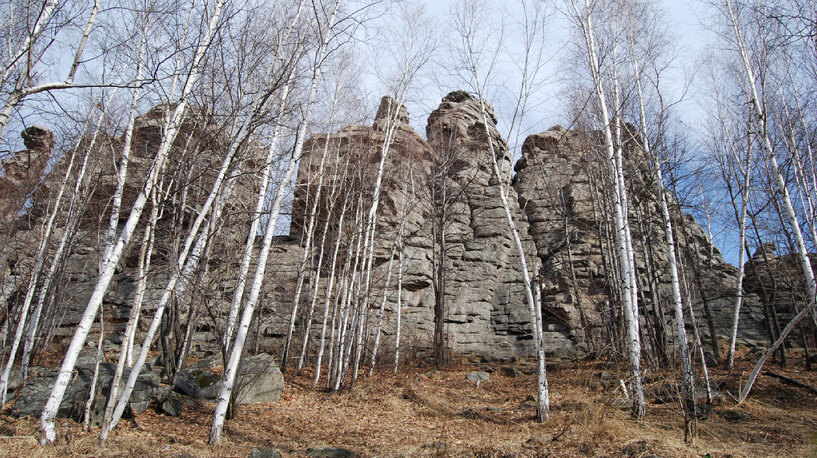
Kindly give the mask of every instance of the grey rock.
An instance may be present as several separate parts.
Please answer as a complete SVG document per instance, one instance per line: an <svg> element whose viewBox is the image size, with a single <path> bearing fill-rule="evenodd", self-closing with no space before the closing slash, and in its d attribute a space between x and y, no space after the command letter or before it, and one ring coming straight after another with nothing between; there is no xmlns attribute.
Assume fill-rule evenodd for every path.
<svg viewBox="0 0 817 458"><path fill-rule="evenodd" d="M247 458L280 458L281 456L280 452L273 448L262 448L257 447L253 448Z"/></svg>
<svg viewBox="0 0 817 458"><path fill-rule="evenodd" d="M282 396L284 389L284 381L282 373L275 362L274 357L265 353L244 359L240 376L240 387L236 398L239 404L264 403L277 402Z"/></svg>
<svg viewBox="0 0 817 458"><path fill-rule="evenodd" d="M718 412L719 415L725 419L731 422L738 422L746 420L750 418L750 416L744 412L732 409L724 410Z"/></svg>
<svg viewBox="0 0 817 458"><path fill-rule="evenodd" d="M25 386L19 390L12 412L14 416L20 417L30 415L39 416L43 409L56 381L56 375L50 376L29 378ZM57 412L57 417L71 417L78 418L83 408L82 406L89 389L89 380L78 374L70 382Z"/></svg>
<svg viewBox="0 0 817 458"><path fill-rule="evenodd" d="M341 448L333 447L327 447L323 448L311 448L307 450L307 456L311 457L332 458L355 458L357 455L353 452L349 450Z"/></svg>
<svg viewBox="0 0 817 458"><path fill-rule="evenodd" d="M147 410L151 403L157 398L163 398L160 388L160 378L158 374L153 372L140 373L135 384L129 400L129 406L134 414L140 414ZM169 388L165 388L167 391Z"/></svg>
<svg viewBox="0 0 817 458"><path fill-rule="evenodd" d="M648 446L646 440L642 440L638 441L634 441L627 444L622 450L623 454L630 457L639 456L648 450Z"/></svg>
<svg viewBox="0 0 817 458"><path fill-rule="evenodd" d="M14 391L21 387L23 383L22 377L19 371L15 370L11 370L7 383L7 389L10 391Z"/></svg>
<svg viewBox="0 0 817 458"><path fill-rule="evenodd" d="M184 408L184 404L182 402L178 397L171 394L161 405L160 411L165 414L172 417L176 417L180 416Z"/></svg>
<svg viewBox="0 0 817 458"><path fill-rule="evenodd" d="M479 385L480 382L490 379L490 375L486 372L482 371L473 371L466 375L466 379Z"/></svg>
<svg viewBox="0 0 817 458"><path fill-rule="evenodd" d="M503 367L502 370L503 375L513 378L520 377L521 373L517 368L513 367Z"/></svg>
<svg viewBox="0 0 817 458"><path fill-rule="evenodd" d="M397 120L395 138L386 162L378 230L384 240L393 240L403 204L411 200L412 185L405 175L409 161L418 181L430 175L438 159L450 152L453 166L440 175L453 194L461 197L451 205L449 256L444 260L448 280L445 298L449 308L445 324L452 354L488 363L534 356L524 287L520 283L519 255L509 234L489 155L493 149L502 176L513 177L512 186L505 191L531 271L539 271L544 315L544 343L551 359L567 359L602 350L597 343L607 341L604 304L610 300L605 271L605 244L597 229L602 220L596 174L607 169L588 145L597 142L599 133L555 127L525 139L520 160L514 165L512 152L499 132L493 108L463 90L447 94L429 116L424 137L411 129L407 109L385 96L372 125L345 126L330 135L315 134L305 145L305 151L318 151L326 141L361 159L364 189L376 171L389 117ZM404 327L412 332L412 353L421 358L430 352L434 324L432 279L434 242L426 229L431 221L427 205L412 205L406 216L406 270L404 274ZM276 267L265 281L262 300L267 303L290 304L303 253L299 235L303 233L320 154L306 154L299 169L292 204L290 235L278 237L269 262ZM661 214L656 193L641 183L653 183L647 155L629 138L624 153L633 205L638 201L644 224L633 224L635 240L650 240L658 291L645 290L647 313L664 304L651 304L653 297L669 297L668 250L661 231ZM696 305L698 314L706 301L717 335L728 336L736 271L716 252L710 253L708 236L691 217L679 216L676 230L685 241L683 255L700 262L701 291L708 299ZM44 180L40 176L54 142L52 133L35 125L24 133L28 151L4 161L7 176L0 178L0 216L7 215L6 190L23 190L23 203L32 183L53 194L67 163L62 159ZM99 239L95 231L80 226L71 258L65 264L65 277L71 280L63 324L57 331L59 338L67 337L80 319L96 277ZM201 330L192 335L191 355L204 358L191 367L174 389L200 399L215 399L219 385L212 373L218 358L205 358L220 351L213 332ZM132 178L146 175L169 105L160 105L136 119ZM249 181L235 190L224 224L214 242L216 249L244 245L242 232L256 184ZM125 322L138 279L132 262L121 262L106 301L105 322ZM741 344L765 344L762 308L756 295L749 294L743 307L739 338ZM776 257L770 246L756 253L747 272L747 289L766 285L769 270L791 267L791 258ZM291 312L285 308L261 315L259 347L268 351L281 345L288 322L279 318ZM209 153L202 152L201 160L190 166L202 182L187 198L193 208L205 201L202 192L214 179ZM189 109L179 138L209 137L221 127L208 124L197 108ZM116 186L116 170L110 164L102 165L92 203L107 202ZM152 270L144 306L154 308L170 269L165 265ZM374 248L378 281L383 281L390 247L379 240ZM77 367L88 369L96 357L95 338L90 338ZM134 178L125 183L125 207L135 198L142 183ZM264 154L248 144L247 171L255 169ZM48 200L34 196L31 215L47 213ZM121 329L116 329L104 346L111 350L122 345ZM663 329L669 349L677 338L672 323L664 323ZM19 280L26 277L24 272L12 272L10 259L2 258L0 268ZM385 318L382 337L394 338L395 321ZM637 247L638 274L646 275L646 255ZM87 211L90 221L104 214L104 205L91 205ZM260 396L252 387L247 395L265 402L277 399L277 393ZM276 380L261 382L271 394L282 390ZM235 289L235 278L214 286L229 291ZM135 411L146 408L147 393L133 405ZM775 298L775 303L793 303L782 291ZM147 367L151 371L163 365L161 357ZM10 294L5 283L0 286L0 299ZM392 313L397 305L390 297L385 307ZM224 139L215 139L213 151L219 151ZM319 227L324 227L328 216L319 214ZM34 239L30 229L21 229L29 239ZM644 281L645 288L653 288L653 281ZM8 237L0 233L1 245ZM482 105L488 114L483 121Z"/></svg>
<svg viewBox="0 0 817 458"><path fill-rule="evenodd" d="M217 398L220 388L220 382L221 378L208 369L192 368L188 368L180 371L176 374L174 389L180 393L193 398L200 399L212 400Z"/></svg>

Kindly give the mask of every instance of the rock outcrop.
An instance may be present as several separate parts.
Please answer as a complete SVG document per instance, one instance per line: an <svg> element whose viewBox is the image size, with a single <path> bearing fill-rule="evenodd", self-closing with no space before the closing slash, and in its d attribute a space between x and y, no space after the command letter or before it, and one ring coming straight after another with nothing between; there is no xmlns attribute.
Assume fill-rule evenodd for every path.
<svg viewBox="0 0 817 458"><path fill-rule="evenodd" d="M2 166L4 170L4 175L0 177L0 217L0 221L13 218L23 207L27 198L39 182L49 160L54 143L53 132L39 125L34 125L27 128L21 133L26 149L15 153L9 158L2 161Z"/></svg>
<svg viewBox="0 0 817 458"><path fill-rule="evenodd" d="M487 136L478 98L459 90L446 96L429 117L425 139L411 128L407 111L390 98L383 98L372 126L345 126L332 133L315 135L306 141L294 191L289 236L279 236L271 254L251 339L257 351L278 352L288 327L296 281L301 266L310 212L321 189L314 243L326 253L319 269L316 255L307 259L301 311L316 290L318 303L323 304L334 240L341 238L341 265L350 258L369 209L386 139L393 127L394 136L386 157L378 210L370 298L368 337L373 337L397 231L405 219L400 246L405 256L402 279L402 347L408 356L430 352L435 325L435 268L444 267L446 281L443 320L449 351L457 355L503 359L532 356L530 322L517 251L511 238L488 146L492 143L503 180L508 183L515 169L512 186L506 188L511 214L520 235L530 271L542 293L547 352L569 356L616 349L622 310L617 301L613 248L607 206L605 162L597 156L600 135L556 127L526 139L516 166L497 128L492 109L487 105ZM215 237L206 271L189 280L188 293L174 305L177 318L197 312L202 322L192 332L191 352L197 357L219 353L219 337L232 296L256 191L261 144L246 147L235 171L241 178ZM143 313L151 314L167 280L169 261L178 248L179 229L187 226L202 204L217 171L226 134L204 114L193 111L170 158L169 193L178 196L161 220ZM642 328L645 345L668 354L674 340L665 242L656 193L645 155L632 140L624 150L631 203L629 210L638 265ZM735 268L725 262L693 218L677 213L674 221L696 316L707 348L716 349L717 339L728 336L735 291ZM59 291L60 322L55 325L57 338L71 335L95 282L101 243L97 235L116 181L112 168L99 166L93 204L86 209L88 225L78 228L72 253L59 274L69 288ZM113 329L106 345L117 348L137 288L137 250L132 242L104 301L106 329ZM134 136L137 146L124 209L133 199L156 145L164 107L158 107L139 118ZM743 343L758 344L766 341L761 303L751 295L743 309L740 332ZM206 368L187 368L175 387L193 397L209 397ZM386 297L381 346L394 348L396 299L394 278ZM30 149L38 159L54 140L32 132ZM440 257L439 227L445 227L445 256ZM277 388L253 394L255 398L274 399ZM324 180L315 179L325 150ZM443 184L446 200L432 193ZM46 194L33 208L47 208ZM314 319L313 336L320 332L320 320ZM111 139L110 155L122 139ZM55 187L46 179L43 192Z"/></svg>
<svg viewBox="0 0 817 458"><path fill-rule="evenodd" d="M517 162L514 186L520 195L520 204L527 216L542 264L543 309L552 329L570 338L575 350L599 351L606 345L614 345L611 339L621 312L614 298L617 285L609 281L616 262L611 216L605 202L609 201L606 162L598 153L604 143L599 133L572 131L557 126L545 132L529 136L522 147L522 159ZM654 178L649 170L647 157L633 140L625 146L625 163L629 200L628 212L639 274L639 299L643 329L652 329L655 333L644 335L644 344L663 352L673 345L674 331L668 251ZM737 269L726 262L694 219L675 210L673 223L680 250L680 267L692 283L685 292L691 295L700 331L708 340L710 350L714 350L717 337L727 337L734 305ZM760 307L756 297L748 297L743 307L740 335L744 343L758 344L763 341ZM688 335L694 336L691 318L687 312ZM670 196L670 207L678 208Z"/></svg>

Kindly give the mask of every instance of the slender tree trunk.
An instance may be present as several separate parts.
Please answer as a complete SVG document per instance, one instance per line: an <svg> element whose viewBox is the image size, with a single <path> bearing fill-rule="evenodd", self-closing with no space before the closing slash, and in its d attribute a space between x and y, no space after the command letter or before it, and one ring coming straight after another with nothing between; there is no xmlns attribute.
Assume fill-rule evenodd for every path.
<svg viewBox="0 0 817 458"><path fill-rule="evenodd" d="M607 104L601 79L601 73L597 57L590 14L589 0L585 0L586 16L582 16L573 0L571 0L575 15L580 24L585 40L589 66L594 82L595 90L601 112L603 128L611 179L614 184L614 207L616 231L616 238L619 254L618 258L621 272L621 280L624 302L624 314L627 331L628 355L631 374L631 389L633 401L632 412L635 417L642 417L645 413L644 397L641 379L640 360L641 346L640 342L637 310L636 305L632 303L636 296L633 293L633 279L635 274L632 270L632 247L629 243L628 230L629 225L626 219L626 212L622 198L627 192L622 187L621 161L615 150Z"/></svg>
<svg viewBox="0 0 817 458"><path fill-rule="evenodd" d="M73 153L65 179L60 188L54 208L44 228L43 233L32 271L30 276L29 283L21 310L17 328L8 359L0 380L0 407L4 407L7 393L7 382L22 339L31 305L37 286L39 276L45 262L56 218L60 211L60 205L65 185L69 178L73 163L74 156ZM72 216L71 211L81 190L89 159L92 154L105 114L103 110L99 116L91 141L85 149L83 161L77 176L74 191L71 197L68 214L69 220ZM40 307L36 307L35 318L39 320ZM54 264L59 260L55 259Z"/></svg>
<svg viewBox="0 0 817 458"><path fill-rule="evenodd" d="M98 338L97 351L95 360L94 371L89 389L88 399L85 406L83 418L83 430L87 432L90 424L90 415L91 409L96 398L97 384L98 382L100 361L104 356L102 350L102 346L104 338L104 310L102 310L99 316L100 333Z"/></svg>
<svg viewBox="0 0 817 458"><path fill-rule="evenodd" d="M336 0L324 34L323 40L317 53L311 81L311 87L305 113L298 131L295 147L277 194L273 203L262 246L258 258L256 270L249 296L245 304L244 309L228 363L225 367L225 374L219 396L210 435L210 443L215 446L220 441L226 414L243 349L255 307L257 304L263 282L275 227L279 216L282 203L289 181L302 154L308 124L312 115L313 105L317 90L317 85L321 75L321 69L328 45L334 31L335 20L340 0Z"/></svg>
<svg viewBox="0 0 817 458"><path fill-rule="evenodd" d="M135 338L137 327L147 283L147 274L149 270L155 237L155 229L159 214L159 206L155 186L152 193L152 208L149 222L145 230L142 242L139 259L137 288L133 304L131 308L123 339L122 346L114 375L111 382L111 386L100 429L99 446L103 448L110 431L110 424L115 407L118 402L120 393L122 389L122 379L125 365L132 367L133 342ZM161 188L161 184L157 187Z"/></svg>
<svg viewBox="0 0 817 458"><path fill-rule="evenodd" d="M337 259L341 244L343 221L347 207L344 203L339 217L337 234L333 253L329 279L326 288L324 303L324 310L321 328L320 339L320 343L315 368L315 374L311 388L315 389L320 378L322 358L324 353L325 345L326 330L330 305L333 293L336 273ZM305 337L302 352L301 360L303 361L306 350L307 339ZM317 282L316 284L316 293L317 291Z"/></svg>
<svg viewBox="0 0 817 458"><path fill-rule="evenodd" d="M395 353L394 362L394 373L397 374L399 365L400 351L401 329L402 305L402 289L403 267L404 252L402 242L399 250L398 269L397 303L396 320Z"/></svg>
<svg viewBox="0 0 817 458"><path fill-rule="evenodd" d="M59 212L63 195L71 174L80 142L78 142L72 150L66 173L55 200L54 207L45 225L34 267L32 270L26 297L33 294L33 290L36 285L36 273L38 260L44 257L54 222ZM16 351L15 345L20 345L16 337L9 354L9 360L0 378L0 408L4 408L7 391L7 384ZM21 333L25 323L27 311L25 299L19 314L17 333ZM25 361L27 354L24 349L23 363L21 370L24 381L27 374ZM41 310L40 301L32 318L32 322L37 321ZM58 264L56 256L49 271L50 277ZM87 149L83 164L87 164ZM6 320L6 325L10 324L10 315ZM67 235L67 231L61 241L61 246Z"/></svg>
<svg viewBox="0 0 817 458"><path fill-rule="evenodd" d="M783 198L783 203L795 241L806 282L806 286L810 304L814 304L817 291L817 284L797 216L793 207L785 180L779 169L777 159L769 135L766 123L766 115L757 91L755 75L750 62L747 49L736 17L732 7L731 0L726 0L727 9L743 64L743 70L749 92L748 96L755 116L759 122L762 134L761 144L772 170L775 182ZM811 315L816 326L817 318L811 305L805 308Z"/></svg>
<svg viewBox="0 0 817 458"><path fill-rule="evenodd" d="M75 365L78 354L84 344L93 321L114 274L116 266L131 238L152 189L152 180L150 176L137 197L125 226L109 258L105 260L103 271L100 275L91 297L74 335L52 391L41 416L41 425L43 436L41 443L52 443L56 440L55 420L58 407L61 402ZM181 125L188 98L198 78L201 61L210 45L212 37L218 24L224 0L219 0L210 19L205 36L198 46L192 65L178 104L175 109L172 116L165 125L164 134L150 175L161 169Z"/></svg>

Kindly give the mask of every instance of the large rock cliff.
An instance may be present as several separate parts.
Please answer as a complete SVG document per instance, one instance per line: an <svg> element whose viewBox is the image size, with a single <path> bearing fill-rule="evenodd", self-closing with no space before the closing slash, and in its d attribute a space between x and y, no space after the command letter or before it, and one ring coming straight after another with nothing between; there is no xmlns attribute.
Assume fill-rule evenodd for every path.
<svg viewBox="0 0 817 458"><path fill-rule="evenodd" d="M300 310L306 311L314 293L322 307L335 240L341 239L338 271L349 269L359 232L363 228L390 126L395 134L387 152L377 217L367 335L373 337L390 261L402 220L406 220L398 245L404 256L402 283L402 342L408 356L430 351L435 325L435 287L443 270L445 279L442 321L449 351L458 355L499 358L532 356L530 323L517 250L511 238L488 146L492 142L503 180L507 183L514 171L513 160L488 104L487 135L478 99L459 90L446 96L429 117L425 140L408 125L408 113L391 100L384 97L372 126L349 126L307 139L293 197L289 236L278 237L270 257L252 339L257 350L275 350L285 337L302 259L307 259ZM616 349L621 320L608 201L605 162L599 158L600 135L592 132L570 131L558 126L526 139L511 185L505 187L512 217L521 237L531 276L542 292L546 351L569 356ZM632 140L624 149L630 204L628 211L638 263L642 340L658 354L671 354L674 337L669 285L668 256L654 183L644 154ZM233 290L257 184L254 178L240 180L203 272L191 281L188 295L174 305L170 320L197 313L202 322L193 331L193 350L215 352ZM193 111L171 156L173 194L185 199L163 216L145 303L149 314L168 278L168 261L178 248L180 229L194 217L213 179L226 133ZM715 349L718 338L727 337L734 301L736 268L726 263L693 218L674 211L682 267L689 281L685 286L705 346ZM70 335L95 281L100 247L99 229L89 223L78 229L72 255L60 272L66 287L57 291L61 309L57 335ZM116 343L137 289L137 250L131 247L103 304L110 342ZM132 202L158 134L157 127L165 108L159 106L139 119L135 135L137 148L124 209ZM759 301L750 295L743 310L739 335L744 343L757 344L766 341ZM104 221L115 178L110 168L101 167L86 221ZM383 346L393 348L396 326L395 278L385 293ZM250 147L235 170L236 176L254 176L262 146ZM7 262L5 279L16 278L16 286L3 289L9 311L26 272ZM307 226L319 189L313 257L304 258ZM43 182L44 196L58 184L54 180ZM109 154L114 154L121 139L112 139ZM320 319L312 319L313 332L319 333ZM324 156L324 179L316 179ZM325 254L320 268L316 267L321 249ZM693 320L688 316L687 327L693 336ZM306 324L299 319L299 334Z"/></svg>

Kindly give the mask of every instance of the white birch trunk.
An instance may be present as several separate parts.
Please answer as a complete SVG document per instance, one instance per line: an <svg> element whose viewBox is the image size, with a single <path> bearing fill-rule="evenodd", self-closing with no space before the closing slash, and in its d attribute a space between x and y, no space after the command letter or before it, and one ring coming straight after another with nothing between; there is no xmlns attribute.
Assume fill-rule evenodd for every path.
<svg viewBox="0 0 817 458"><path fill-rule="evenodd" d="M797 217L792 204L786 182L779 169L776 155L769 136L766 124L766 114L762 105L756 86L756 79L749 59L748 52L741 33L737 18L732 8L731 0L726 0L727 9L736 39L738 48L743 64L743 69L749 91L748 96L756 118L760 123L760 129L762 133L761 145L771 166L774 180L783 198L783 203L795 241L806 283L807 292L809 299L809 306L803 310L808 310L817 326L817 317L814 313L813 306L817 292L817 284Z"/></svg>
<svg viewBox="0 0 817 458"><path fill-rule="evenodd" d="M99 316L100 332L98 340L94 371L89 389L88 399L85 406L83 418L83 430L87 432L89 428L90 420L90 414L93 403L95 399L96 388L98 380L100 361L103 357L102 347L104 336L104 310Z"/></svg>
<svg viewBox="0 0 817 458"><path fill-rule="evenodd" d="M46 257L56 218L59 213L66 182L68 181L72 168L75 155L72 154L65 180L60 187L53 210L45 226L32 271L18 322L12 347L9 353L8 361L0 378L0 406L5 406L7 391L7 383L26 326L26 322L42 268ZM69 219L77 197L80 192L86 171L88 162L95 144L105 112L101 112L91 142L85 149L83 161L78 174L69 207ZM39 313L42 307L36 306L35 315L39 320ZM55 259L52 267L56 265L59 260ZM63 239L68 235L64 234Z"/></svg>
<svg viewBox="0 0 817 458"><path fill-rule="evenodd" d="M320 378L322 358L324 353L326 332L329 310L333 292L336 272L337 259L341 243L341 232L346 209L346 205L344 205L341 211L338 224L338 233L336 238L330 271L330 275L326 289L324 301L324 310L321 328L320 343L315 368L315 374L311 388L315 389ZM303 364L304 356L306 352L307 337L305 335L301 356L301 362L299 366ZM314 297L317 297L317 281Z"/></svg>
<svg viewBox="0 0 817 458"><path fill-rule="evenodd" d="M575 1L571 0L573 10L583 32L588 58L589 69L593 77L596 95L600 107L611 179L615 188L613 193L614 199L615 230L621 276L627 334L628 354L631 375L630 379L633 402L632 412L634 416L640 417L645 414L644 399L640 367L640 341L637 321L639 317L634 315L635 307L633 303L631 273L629 267L632 251L631 245L627 244L627 229L628 223L624 217L625 213L621 199L621 193L619 177L619 168L617 164L616 157L605 95L601 80L601 73L596 53L592 25L590 18L590 8L589 1L585 0L585 7L588 16L583 17L576 6Z"/></svg>
<svg viewBox="0 0 817 458"><path fill-rule="evenodd" d="M153 181L149 175L147 182L137 197L125 226L109 258L105 260L103 271L100 275L91 297L68 349L54 387L41 416L41 427L43 435L41 443L53 443L56 439L55 420L58 407L66 390L80 350L84 344L93 321L114 274L116 266L131 238L151 191ZM201 60L208 49L219 20L224 0L218 0L204 38L197 48L189 75L185 83L179 102L174 111L172 116L165 125L164 134L150 175L156 173L161 169L180 127L189 95L198 79Z"/></svg>
<svg viewBox="0 0 817 458"><path fill-rule="evenodd" d="M4 86L9 77L20 61L26 54L50 19L54 12L59 2L56 0L48 0L44 6L30 32L23 41L14 53L9 55L9 59L5 65L2 76L0 76L0 87Z"/></svg>
<svg viewBox="0 0 817 458"><path fill-rule="evenodd" d="M121 396L118 401L110 422L109 431L114 429L123 414L142 368L145 362L162 319L163 313L173 294L180 296L184 291L188 283L186 279L190 277L196 269L199 261L208 243L209 231L211 226L208 224L198 235L194 246L188 258L184 252L180 254L179 259L185 264L175 270L170 278L157 307L153 319L143 342L139 357L133 367ZM213 218L219 218L221 213L221 206L214 211Z"/></svg>
<svg viewBox="0 0 817 458"><path fill-rule="evenodd" d="M220 441L227 409L230 399L238 367L251 320L258 300L266 269L270 249L282 202L289 182L297 164L301 157L308 124L312 114L314 100L317 92L317 85L321 75L321 68L332 33L340 0L336 0L325 31L324 37L317 54L311 81L311 88L307 102L305 115L300 126L294 150L287 169L273 203L262 246L258 258L256 270L249 296L245 305L228 364L225 368L225 374L219 396L210 435L210 443L215 446Z"/></svg>
<svg viewBox="0 0 817 458"><path fill-rule="evenodd" d="M124 139L124 145L122 151L117 178L117 187L114 193L113 198L108 228L104 237L105 247L104 254L102 259L108 259L113 249L115 236L118 226L121 206L127 174L132 144L133 134L138 105L140 91L139 86L133 90L128 121ZM149 24L147 17L145 17L140 41L136 74L135 80L141 80L144 65L146 49L148 28Z"/></svg>
<svg viewBox="0 0 817 458"><path fill-rule="evenodd" d="M745 271L745 267L746 221L751 179L751 147L746 151L747 157L745 170L742 171L744 178L743 188L741 190L741 203L740 212L738 216L739 232L739 249L738 268L735 305L733 314L733 318L730 336L730 341L727 359L727 368L730 372L734 366L734 361L739 320L743 297L743 283ZM737 165L737 157L735 157Z"/></svg>
<svg viewBox="0 0 817 458"><path fill-rule="evenodd" d="M225 358L229 351L236 322L243 297L253 253L254 243L259 226L264 207L266 190L269 185L271 174L270 168L274 160L275 153L281 134L281 126L279 122L274 128L272 140L267 150L266 162L262 172L262 177L259 186L259 193L249 230L241 265L226 324L225 332L222 342L223 353ZM293 65L282 89L278 114L285 113L288 105L290 90L296 75L297 65ZM278 57L282 59L282 47L285 40L297 25L304 4L303 0L299 4L296 14L284 38L279 43L277 50Z"/></svg>
<svg viewBox="0 0 817 458"><path fill-rule="evenodd" d="M375 335L375 339L372 351L371 362L371 367L368 376L372 376L375 368L383 320L388 293L392 275L393 262L398 248L401 244L401 240L405 225L408 203L404 198L400 214L401 216L399 227L395 236L387 268L387 276L385 282L383 294L379 310L378 319Z"/></svg>
<svg viewBox="0 0 817 458"><path fill-rule="evenodd" d="M75 74L80 62L89 35L95 22L95 19L99 9L100 0L95 0L89 18L79 43L71 66L65 81L42 84L35 86L23 87L31 82L27 75L19 77L15 90L11 93L0 113L0 139L2 138L13 111L26 96L55 89L60 89L72 87ZM12 72L26 53L30 53L32 46L54 13L58 2L54 0L49 0L41 12L31 32L23 42L15 55L11 57L0 79L0 87L4 86ZM36 62L28 62L29 67L33 67Z"/></svg>
<svg viewBox="0 0 817 458"><path fill-rule="evenodd" d="M399 250L398 269L397 301L396 322L395 348L394 367L394 374L397 374L399 366L401 332L402 300L402 289L403 267L403 262L404 256L402 242Z"/></svg>
<svg viewBox="0 0 817 458"><path fill-rule="evenodd" d="M334 184L330 198L332 202L326 216L326 224L321 238L319 259L313 283L310 307L307 317L296 374L304 367L311 330L313 315L317 301L324 255L324 249L329 231L329 222L337 204L338 190L337 182L346 179L345 168L344 173ZM326 320L333 287L336 264L336 260L340 245L340 232L342 228L344 215L347 207L343 204L338 224L338 230L330 273L329 284L326 289L324 316L322 323L322 334L321 347L324 343ZM320 371L320 362L316 365L315 378L313 385L313 390L317 383ZM326 155L329 142L328 135L323 155ZM338 150L337 150L333 161L338 164ZM331 118L334 119L334 105ZM313 212L318 210L316 205ZM322 354L323 348L319 350Z"/></svg>
<svg viewBox="0 0 817 458"><path fill-rule="evenodd" d="M682 366L682 373L686 394L686 399L695 404L694 379L688 342L685 327L685 323L681 293L678 264L676 255L672 221L667 202L667 191L663 182L661 163L657 155L652 152L647 135L647 124L640 68L637 60L633 56L632 61L637 90L639 106L639 117L641 125L641 140L646 154L652 159L664 228L666 242L668 249L669 266L673 296L673 302L676 325L676 330ZM635 47L630 33L631 47ZM635 264L630 267L635 271Z"/></svg>
<svg viewBox="0 0 817 458"><path fill-rule="evenodd" d="M307 264L313 249L313 239L315 228L318 209L322 192L325 164L329 146L330 136L326 136L325 143L322 151L318 171L318 180L315 194L306 230L306 237L293 299L293 303L287 335L285 340L283 352L281 360L281 371L285 373L293 333L297 317ZM333 103L330 118L330 127L334 121L335 109L335 104ZM306 328L308 329L311 323L311 319L306 321ZM313 279L316 289L318 279ZM323 250L321 245L321 257L322 259Z"/></svg>
<svg viewBox="0 0 817 458"><path fill-rule="evenodd" d="M137 289L134 302L131 308L116 369L111 382L111 389L101 423L99 442L99 447L104 447L110 431L110 424L115 407L118 402L120 392L122 388L121 383L125 365L132 367L133 344L147 283L147 274L149 270L155 237L155 228L159 213L156 187L152 193L152 209L150 219L143 237L139 260Z"/></svg>
<svg viewBox="0 0 817 458"><path fill-rule="evenodd" d="M71 155L64 179L56 196L53 210L45 226L38 255L37 259L43 249L43 242L45 242L46 235L50 233L55 219L59 211L63 195L71 174L76 156L76 153L80 145L79 141L72 150ZM10 371L10 369L7 365L8 374L5 369L0 377L0 392L2 392L2 401L0 408L4 408L7 388L7 383ZM56 268L56 260L52 265L49 274ZM25 323L25 316L21 314L20 324ZM24 379L27 376L24 367L21 371ZM36 309L32 320L36 319L37 313ZM36 260L35 267L32 273L32 277L36 271ZM10 355L14 354L17 350L12 349ZM23 362L25 368L26 359L24 355ZM29 284L29 290L31 290L31 284ZM25 306L21 311L25 312ZM38 309L41 309L39 302ZM84 159L83 163L87 162Z"/></svg>
<svg viewBox="0 0 817 458"><path fill-rule="evenodd" d="M738 404L743 403L750 392L757 377L766 361L779 347L787 337L791 331L808 313L816 305L813 299L809 304L797 313L781 332L778 338L762 355L754 367L742 389L737 400Z"/></svg>

